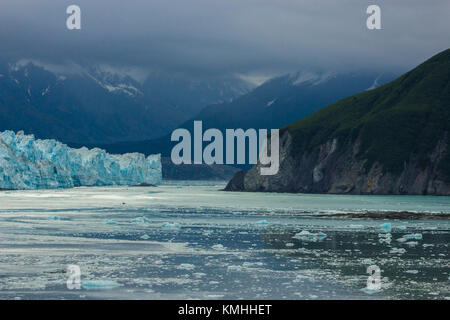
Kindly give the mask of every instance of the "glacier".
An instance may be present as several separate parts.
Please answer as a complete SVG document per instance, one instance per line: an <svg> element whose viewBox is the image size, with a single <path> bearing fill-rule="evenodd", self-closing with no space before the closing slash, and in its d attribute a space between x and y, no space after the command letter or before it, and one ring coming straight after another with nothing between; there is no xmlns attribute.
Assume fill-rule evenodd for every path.
<svg viewBox="0 0 450 320"><path fill-rule="evenodd" d="M144 185L155 185L160 184L162 179L161 158L160 154L145 156L139 153L132 153L120 155L109 154L104 150L97 148L91 149L83 148L75 149L53 139L43 140L35 139L34 135L27 135L22 131L17 133L8 130L0 133L0 190L70 188L80 186Z"/></svg>

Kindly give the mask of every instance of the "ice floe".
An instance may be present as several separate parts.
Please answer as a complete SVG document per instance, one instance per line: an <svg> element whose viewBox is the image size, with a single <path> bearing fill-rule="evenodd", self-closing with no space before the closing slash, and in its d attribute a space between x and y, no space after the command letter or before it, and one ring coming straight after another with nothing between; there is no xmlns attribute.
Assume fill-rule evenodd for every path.
<svg viewBox="0 0 450 320"><path fill-rule="evenodd" d="M119 155L112 155L101 149L95 148L90 150L86 148L74 149L55 140L40 140L31 135L26 135L22 132L15 133L11 131L0 132L0 189L40 189L71 188L75 186L100 186L119 185L160 184L162 179L160 154L146 157L142 154L134 153Z"/></svg>

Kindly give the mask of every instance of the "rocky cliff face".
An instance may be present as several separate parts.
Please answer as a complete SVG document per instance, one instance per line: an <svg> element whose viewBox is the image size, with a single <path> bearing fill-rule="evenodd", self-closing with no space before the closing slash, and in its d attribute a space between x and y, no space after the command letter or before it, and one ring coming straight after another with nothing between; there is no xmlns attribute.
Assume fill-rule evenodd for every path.
<svg viewBox="0 0 450 320"><path fill-rule="evenodd" d="M389 172L378 162L373 163L370 168L366 167L367 159L359 159L360 144L358 140L342 148L338 148L340 141L336 138L332 139L308 152L299 154L295 152L292 143L292 136L286 129L280 137L280 169L277 175L271 176L260 176L260 163L249 171L236 174L226 187L226 191L253 191L307 193L356 194L384 194L427 195L450 195L450 184L445 182L440 175L438 165L443 158L447 149L447 135L443 136L429 156L430 160L429 165L422 167L419 163L417 157L412 154L401 172L395 173Z"/></svg>

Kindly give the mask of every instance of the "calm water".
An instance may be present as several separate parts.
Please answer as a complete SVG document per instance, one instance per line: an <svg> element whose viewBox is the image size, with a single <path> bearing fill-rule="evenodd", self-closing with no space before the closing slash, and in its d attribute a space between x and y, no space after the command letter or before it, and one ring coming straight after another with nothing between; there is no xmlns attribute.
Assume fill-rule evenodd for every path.
<svg viewBox="0 0 450 320"><path fill-rule="evenodd" d="M450 213L450 197L302 195L222 192L223 183L191 183L172 182L159 187L125 188L79 188L68 190L22 191L0 192L0 298L15 299L55 298L78 299L109 298L116 299L284 299L387 299L450 299L450 269L449 256L450 220L394 220L346 219L314 217L318 214L347 212L382 211L410 211L436 213ZM67 265L77 265L81 272L82 289L67 289ZM372 265L380 268L380 290L365 290L368 277L367 268Z"/></svg>

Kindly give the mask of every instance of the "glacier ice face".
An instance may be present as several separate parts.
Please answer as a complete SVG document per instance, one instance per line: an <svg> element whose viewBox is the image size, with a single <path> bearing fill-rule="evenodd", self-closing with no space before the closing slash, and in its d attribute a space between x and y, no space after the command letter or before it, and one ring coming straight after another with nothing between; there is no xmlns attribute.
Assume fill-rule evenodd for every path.
<svg viewBox="0 0 450 320"><path fill-rule="evenodd" d="M160 155L151 155L146 158L143 154L135 153L120 155L112 155L101 149L95 148L90 150L86 148L74 149L55 140L36 140L33 135L26 135L22 132L15 133L11 131L0 132L0 189L35 189L58 188L70 188L76 186L99 186L122 185L157 184L161 183L162 175Z"/></svg>

